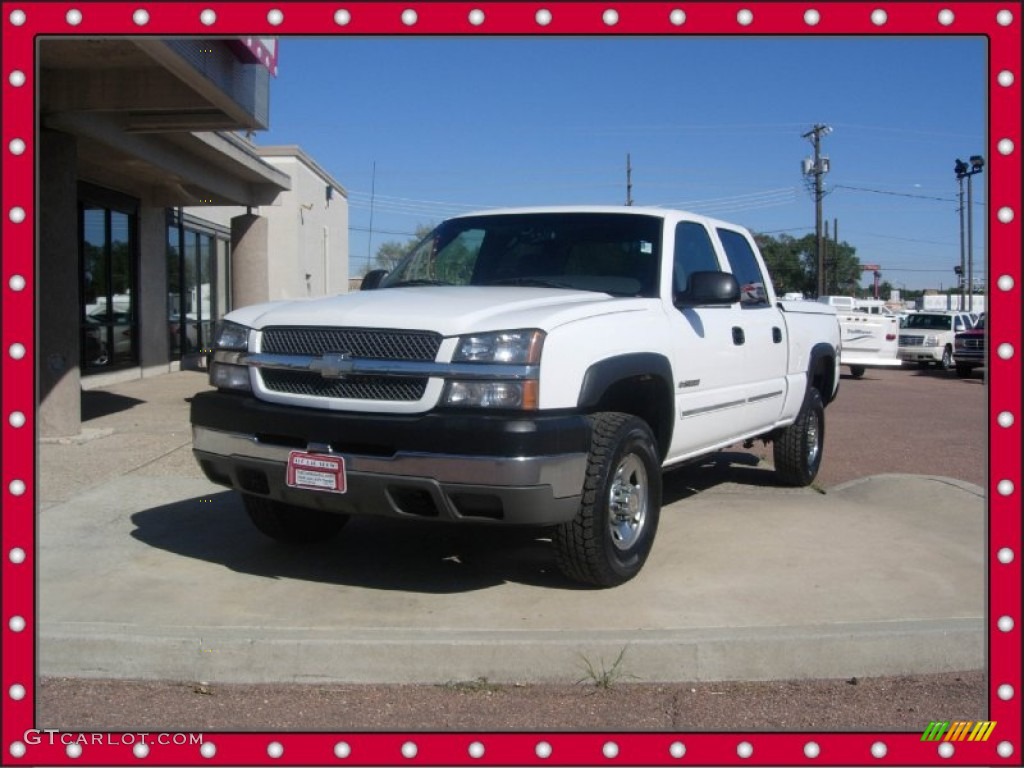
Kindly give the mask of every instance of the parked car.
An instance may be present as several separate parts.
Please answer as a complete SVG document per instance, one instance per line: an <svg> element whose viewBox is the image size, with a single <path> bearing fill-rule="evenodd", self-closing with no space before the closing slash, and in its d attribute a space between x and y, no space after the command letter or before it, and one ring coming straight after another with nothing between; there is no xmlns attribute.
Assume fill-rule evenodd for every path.
<svg viewBox="0 0 1024 768"><path fill-rule="evenodd" d="M970 313L954 311L930 311L916 313L907 317L905 325L899 334L899 358L907 362L916 362L922 367L937 365L946 371L954 367L954 346L955 334L974 327L975 318Z"/></svg>
<svg viewBox="0 0 1024 768"><path fill-rule="evenodd" d="M975 327L956 334L954 342L954 351L956 372L959 377L968 377L973 369L985 365L985 337L986 333L984 315L982 315Z"/></svg>

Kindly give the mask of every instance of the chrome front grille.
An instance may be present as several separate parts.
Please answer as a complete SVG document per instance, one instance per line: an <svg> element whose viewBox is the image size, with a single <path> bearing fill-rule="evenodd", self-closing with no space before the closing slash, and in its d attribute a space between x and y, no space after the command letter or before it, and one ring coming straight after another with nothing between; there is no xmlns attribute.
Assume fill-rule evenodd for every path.
<svg viewBox="0 0 1024 768"><path fill-rule="evenodd" d="M920 336L899 335L899 346L923 346L924 337Z"/></svg>
<svg viewBox="0 0 1024 768"><path fill-rule="evenodd" d="M261 372L264 384L268 390L280 393L330 398L383 401L417 401L423 396L427 383L427 378L411 378L376 376L352 376L340 379L334 378L328 379L315 372L289 371L268 369Z"/></svg>
<svg viewBox="0 0 1024 768"><path fill-rule="evenodd" d="M970 337L961 340L961 345L963 349L982 350L985 348L984 337Z"/></svg>
<svg viewBox="0 0 1024 768"><path fill-rule="evenodd" d="M264 330L261 350L265 353L272 354L320 356L328 352L345 353L354 358L413 361L434 361L442 340L441 335L436 333L404 330L347 328L273 327Z"/></svg>

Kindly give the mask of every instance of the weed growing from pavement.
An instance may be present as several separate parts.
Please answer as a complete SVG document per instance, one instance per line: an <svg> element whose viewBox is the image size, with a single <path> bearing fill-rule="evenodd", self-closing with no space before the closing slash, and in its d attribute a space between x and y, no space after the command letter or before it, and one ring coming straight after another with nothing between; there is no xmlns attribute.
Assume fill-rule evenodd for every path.
<svg viewBox="0 0 1024 768"><path fill-rule="evenodd" d="M623 660L628 646L624 646L610 667L606 669L603 657L599 662L599 668L584 654L579 654L585 667L585 675L577 681L577 684L588 682L600 690L609 690L616 683L625 677L634 677L631 675L627 675L622 667Z"/></svg>
<svg viewBox="0 0 1024 768"><path fill-rule="evenodd" d="M442 684L443 689L464 693L491 693L499 691L503 687L498 684L490 682L486 677L479 677L471 681L448 681Z"/></svg>

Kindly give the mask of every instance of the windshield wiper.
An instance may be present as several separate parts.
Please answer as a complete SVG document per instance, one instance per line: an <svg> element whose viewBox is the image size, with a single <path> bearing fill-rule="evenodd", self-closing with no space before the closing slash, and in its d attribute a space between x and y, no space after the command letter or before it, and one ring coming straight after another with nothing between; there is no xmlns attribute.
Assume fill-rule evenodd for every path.
<svg viewBox="0 0 1024 768"><path fill-rule="evenodd" d="M400 281L383 287L425 286L426 285L436 286L441 285L451 285L453 284L445 281L425 279L411 279L409 280Z"/></svg>
<svg viewBox="0 0 1024 768"><path fill-rule="evenodd" d="M502 285L517 286L548 287L566 289L573 289L572 285L567 283L549 279L530 277L518 277L514 278L506 278L492 281L486 284L493 286Z"/></svg>

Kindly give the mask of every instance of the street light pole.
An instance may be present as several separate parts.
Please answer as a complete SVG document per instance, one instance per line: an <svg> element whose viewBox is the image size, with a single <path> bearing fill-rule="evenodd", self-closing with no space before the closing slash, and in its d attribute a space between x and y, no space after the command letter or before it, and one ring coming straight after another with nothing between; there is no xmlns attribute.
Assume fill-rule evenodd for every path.
<svg viewBox="0 0 1024 768"><path fill-rule="evenodd" d="M961 310L973 311L973 194L972 177L983 170L985 160L980 154L969 157L970 166L959 159L956 162L955 170L962 189L962 179L967 178L967 232L966 236L967 262L967 277L966 294L968 298L967 306L961 305ZM963 238L963 216L961 203L961 235ZM963 271L963 264L961 264L961 274Z"/></svg>
<svg viewBox="0 0 1024 768"><path fill-rule="evenodd" d="M968 287L969 306L967 311L973 312L974 294L973 271L973 206L972 183L973 175L981 172L985 161L981 155L970 156L971 171L968 177L968 207L967 211L968 227L967 233L968 281Z"/></svg>
<svg viewBox="0 0 1024 768"><path fill-rule="evenodd" d="M960 236L960 261L958 274L960 282L960 302L959 307L962 311L965 306L965 277L966 273L965 252L964 207L964 186L963 181L966 176L968 165L958 158L955 165L955 172L957 177L959 188L959 214Z"/></svg>

